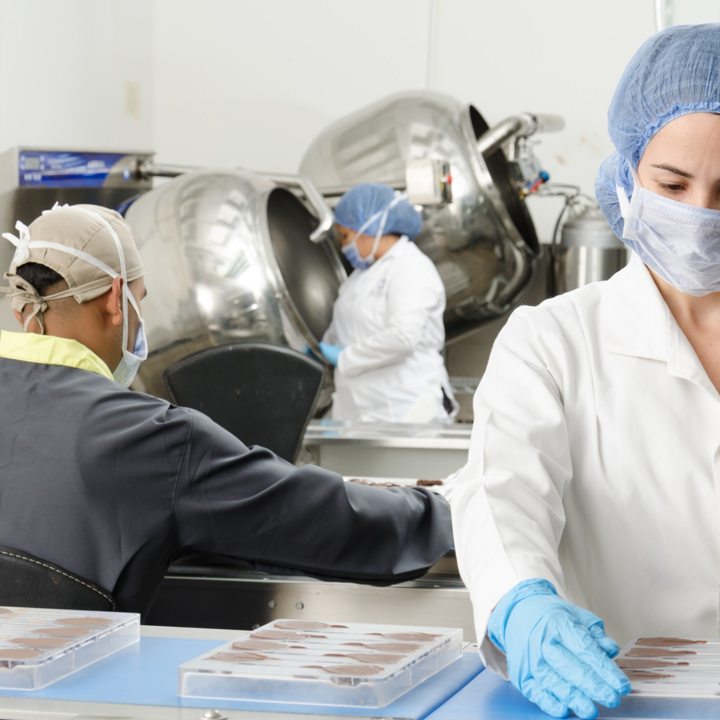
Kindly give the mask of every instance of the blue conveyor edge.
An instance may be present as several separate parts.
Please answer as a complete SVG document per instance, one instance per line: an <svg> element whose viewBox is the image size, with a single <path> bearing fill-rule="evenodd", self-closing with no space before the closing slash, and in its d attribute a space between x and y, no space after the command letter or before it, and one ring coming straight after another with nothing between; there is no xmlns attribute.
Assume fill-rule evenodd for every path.
<svg viewBox="0 0 720 720"><path fill-rule="evenodd" d="M477 654L466 654L460 659L386 707L380 709L251 702L182 698L177 695L178 681L178 665L225 643L213 640L143 637L139 642L89 666L41 690L33 691L0 690L0 696L25 697L36 699L159 706L209 708L326 715L339 715L364 717L403 718L410 720L422 720L444 703L481 672L483 667Z"/></svg>

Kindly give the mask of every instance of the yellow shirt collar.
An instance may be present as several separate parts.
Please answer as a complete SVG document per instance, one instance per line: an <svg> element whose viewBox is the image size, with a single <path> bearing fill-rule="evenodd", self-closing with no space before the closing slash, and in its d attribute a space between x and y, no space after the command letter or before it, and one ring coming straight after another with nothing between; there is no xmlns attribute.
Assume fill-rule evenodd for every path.
<svg viewBox="0 0 720 720"><path fill-rule="evenodd" d="M112 380L113 376L108 367L98 356L85 346L74 340L31 333L10 332L2 330L0 334L0 357L21 361L41 364L58 365L86 370L106 377Z"/></svg>

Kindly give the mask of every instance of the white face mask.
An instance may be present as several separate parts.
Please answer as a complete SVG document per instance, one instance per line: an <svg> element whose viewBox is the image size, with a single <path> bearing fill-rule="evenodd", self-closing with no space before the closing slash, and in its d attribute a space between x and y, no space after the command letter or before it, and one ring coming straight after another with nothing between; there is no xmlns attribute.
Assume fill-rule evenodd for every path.
<svg viewBox="0 0 720 720"><path fill-rule="evenodd" d="M114 229L98 214L86 208L74 207L74 209L88 213L105 225L115 243L119 258L121 271L119 274L109 266L91 255L80 250L57 243L30 240L28 228L20 222L16 223L16 227L20 232L20 239L6 233L2 235L17 246L16 259L22 259L22 253L29 248L49 248L73 255L95 266L113 278L119 277L123 279L122 292L123 330L122 337L122 359L113 373L113 378L122 385L129 387L135 377L139 366L149 355L143 322L138 304L128 287L124 252L120 241ZM133 352L127 350L128 340L128 302L132 305L140 321ZM74 293L72 289L48 297L48 298L68 296ZM68 206L60 206L57 202L52 210L45 210L43 214L62 210Z"/></svg>
<svg viewBox="0 0 720 720"><path fill-rule="evenodd" d="M681 203L640 187L637 174L633 172L634 188L630 201L622 187L617 186L617 193L624 224L623 237L649 268L682 293L698 296L720 291L720 211Z"/></svg>

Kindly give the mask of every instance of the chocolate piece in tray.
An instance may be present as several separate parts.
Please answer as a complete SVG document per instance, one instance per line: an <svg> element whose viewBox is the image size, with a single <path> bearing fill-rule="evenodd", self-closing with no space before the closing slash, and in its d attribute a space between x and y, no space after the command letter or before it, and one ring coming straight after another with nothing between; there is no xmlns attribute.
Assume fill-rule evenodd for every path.
<svg viewBox="0 0 720 720"><path fill-rule="evenodd" d="M349 623L345 625L307 620L278 620L179 666L180 696L185 697L249 700L298 704L376 707L383 707L462 656L462 630L453 628L427 628Z"/></svg>

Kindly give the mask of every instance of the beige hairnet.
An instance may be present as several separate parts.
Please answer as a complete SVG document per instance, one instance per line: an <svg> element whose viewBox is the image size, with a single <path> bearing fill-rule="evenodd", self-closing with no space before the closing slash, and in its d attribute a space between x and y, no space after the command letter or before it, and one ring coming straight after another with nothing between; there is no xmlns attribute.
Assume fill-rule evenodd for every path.
<svg viewBox="0 0 720 720"><path fill-rule="evenodd" d="M65 205L45 212L27 228L18 222L19 238L5 234L17 247L9 271L5 276L10 285L8 291L14 310L21 311L28 303L35 306L32 316L36 315L43 331L42 314L47 308L46 301L63 297L74 297L79 304L95 299L110 289L114 276L122 276L121 260L110 228L116 233L124 254L126 281L130 282L144 275L144 269L129 226L118 212L103 207L91 205ZM68 290L43 297L27 282L16 274L17 268L27 263L37 263L56 271L68 283ZM58 248L42 246L38 248L34 243L50 243L71 248L94 259L112 271L113 275L87 260Z"/></svg>

